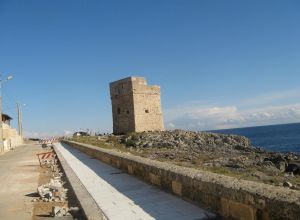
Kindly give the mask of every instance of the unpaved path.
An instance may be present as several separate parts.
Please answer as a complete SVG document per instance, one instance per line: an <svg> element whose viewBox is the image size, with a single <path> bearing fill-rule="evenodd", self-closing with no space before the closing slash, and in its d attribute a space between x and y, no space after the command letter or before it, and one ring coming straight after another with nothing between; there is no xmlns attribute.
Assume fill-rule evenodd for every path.
<svg viewBox="0 0 300 220"><path fill-rule="evenodd" d="M32 215L33 211L32 195L35 193L38 186L38 183L40 171L39 163L37 159L36 154L44 151L40 145L31 144L18 147L13 150L6 153L0 156L0 219L18 220L22 219L23 220L32 219Z"/></svg>

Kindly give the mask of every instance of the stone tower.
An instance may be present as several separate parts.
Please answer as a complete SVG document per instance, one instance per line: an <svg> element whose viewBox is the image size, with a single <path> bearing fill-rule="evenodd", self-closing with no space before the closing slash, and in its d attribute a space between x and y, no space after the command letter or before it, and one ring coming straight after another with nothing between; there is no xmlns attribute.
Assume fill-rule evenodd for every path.
<svg viewBox="0 0 300 220"><path fill-rule="evenodd" d="M110 92L112 105L113 123L113 134L125 134L131 132L138 132L149 131L164 130L162 112L161 108L160 87L158 86L148 86L145 78L141 77L129 77L124 79L110 83Z"/></svg>

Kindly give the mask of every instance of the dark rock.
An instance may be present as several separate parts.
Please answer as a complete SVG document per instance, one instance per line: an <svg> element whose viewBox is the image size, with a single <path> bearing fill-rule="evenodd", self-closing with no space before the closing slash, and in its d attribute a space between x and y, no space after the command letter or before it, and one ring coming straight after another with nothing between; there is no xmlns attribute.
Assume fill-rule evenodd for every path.
<svg viewBox="0 0 300 220"><path fill-rule="evenodd" d="M291 188L293 186L292 183L291 183L287 181L286 180L283 184L284 188L285 187Z"/></svg>
<svg viewBox="0 0 300 220"><path fill-rule="evenodd" d="M259 164L263 169L264 170L269 173L274 173L272 174L280 172L277 168L273 162L269 161L264 161L263 163Z"/></svg>
<svg viewBox="0 0 300 220"><path fill-rule="evenodd" d="M294 162L295 163L291 162L293 163L289 163L286 169L286 172L291 172L295 175L300 175L300 163Z"/></svg>
<svg viewBox="0 0 300 220"><path fill-rule="evenodd" d="M278 169L282 172L285 172L287 166L287 162L283 155L279 154L275 154L277 153L273 154L269 157L264 159L266 160L264 161L271 161L276 167Z"/></svg>
<svg viewBox="0 0 300 220"><path fill-rule="evenodd" d="M235 169L241 169L245 168L241 165L239 164L229 163L224 166Z"/></svg>

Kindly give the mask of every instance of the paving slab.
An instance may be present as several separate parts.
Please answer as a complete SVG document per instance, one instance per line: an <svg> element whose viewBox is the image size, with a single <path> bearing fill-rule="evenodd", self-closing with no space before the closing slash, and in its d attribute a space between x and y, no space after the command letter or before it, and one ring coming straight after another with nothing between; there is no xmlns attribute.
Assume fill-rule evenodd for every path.
<svg viewBox="0 0 300 220"><path fill-rule="evenodd" d="M213 219L217 216L210 212L163 191L121 171L87 155L65 144L56 144L55 148L61 153L65 160L72 169L108 219L112 220L127 219L133 220L150 219L198 220L205 219Z"/></svg>

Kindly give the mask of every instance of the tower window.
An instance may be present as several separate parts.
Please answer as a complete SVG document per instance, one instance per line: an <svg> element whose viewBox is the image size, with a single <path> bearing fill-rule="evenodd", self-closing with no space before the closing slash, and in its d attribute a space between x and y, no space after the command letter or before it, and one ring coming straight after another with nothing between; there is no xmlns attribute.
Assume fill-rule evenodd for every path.
<svg viewBox="0 0 300 220"><path fill-rule="evenodd" d="M129 110L127 110L127 114L129 114Z"/></svg>
<svg viewBox="0 0 300 220"><path fill-rule="evenodd" d="M119 107L117 110L118 115L119 114L121 114L121 109Z"/></svg>

